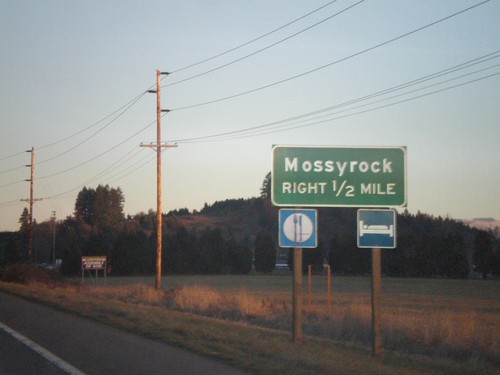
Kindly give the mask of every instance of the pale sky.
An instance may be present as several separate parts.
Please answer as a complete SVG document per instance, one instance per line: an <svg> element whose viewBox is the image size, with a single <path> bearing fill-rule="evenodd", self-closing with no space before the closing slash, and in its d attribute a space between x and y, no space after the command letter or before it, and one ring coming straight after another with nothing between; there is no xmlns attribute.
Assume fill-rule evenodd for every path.
<svg viewBox="0 0 500 375"><path fill-rule="evenodd" d="M0 230L15 230L29 194L30 154L24 151L35 148L34 198L44 198L34 204L34 217L39 223L50 218L54 210L59 220L73 213L76 196L84 186L94 188L101 184L123 189L126 215L156 209L156 152L139 144L156 142L156 94L143 94L155 84L157 69L171 73L162 80L162 108L172 110L162 118L163 141L179 145L163 152L164 212L177 208L201 209L205 202L258 196L261 183L270 169L273 144L337 146L407 146L408 210L461 219L480 217L500 218L500 146L500 1L463 0L381 1L254 0L88 1L20 1L0 0L0 142Z"/></svg>

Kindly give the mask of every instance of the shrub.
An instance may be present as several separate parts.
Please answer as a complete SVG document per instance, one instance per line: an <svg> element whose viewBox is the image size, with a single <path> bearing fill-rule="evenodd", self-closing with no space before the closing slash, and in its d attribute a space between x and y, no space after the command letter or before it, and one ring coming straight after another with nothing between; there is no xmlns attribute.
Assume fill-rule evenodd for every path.
<svg viewBox="0 0 500 375"><path fill-rule="evenodd" d="M9 282L24 284L32 284L36 283L49 284L54 284L60 280L60 276L57 272L50 270L44 269L33 265L25 264L16 264L5 267L0 275L2 281Z"/></svg>

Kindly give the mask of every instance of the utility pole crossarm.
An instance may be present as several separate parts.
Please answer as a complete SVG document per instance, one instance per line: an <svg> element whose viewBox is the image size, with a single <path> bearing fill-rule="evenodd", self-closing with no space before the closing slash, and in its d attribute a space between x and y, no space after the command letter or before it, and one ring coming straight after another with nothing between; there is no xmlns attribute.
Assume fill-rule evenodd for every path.
<svg viewBox="0 0 500 375"><path fill-rule="evenodd" d="M159 144L159 145L151 143L152 144L146 144L142 143L141 142L140 147L153 148L159 148L157 147L166 148L174 148L178 147L178 145L177 143L173 144L169 144L165 143Z"/></svg>

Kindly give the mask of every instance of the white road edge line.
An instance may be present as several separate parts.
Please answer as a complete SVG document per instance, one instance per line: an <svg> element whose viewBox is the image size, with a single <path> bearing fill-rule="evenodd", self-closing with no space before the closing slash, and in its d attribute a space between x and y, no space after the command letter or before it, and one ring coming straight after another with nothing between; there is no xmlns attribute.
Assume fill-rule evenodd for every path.
<svg viewBox="0 0 500 375"><path fill-rule="evenodd" d="M50 362L54 364L67 373L73 375L84 375L86 374L72 366L63 360L44 348L9 327L4 324L0 322L0 329L1 329L12 336L16 339L24 344L33 350L41 355Z"/></svg>

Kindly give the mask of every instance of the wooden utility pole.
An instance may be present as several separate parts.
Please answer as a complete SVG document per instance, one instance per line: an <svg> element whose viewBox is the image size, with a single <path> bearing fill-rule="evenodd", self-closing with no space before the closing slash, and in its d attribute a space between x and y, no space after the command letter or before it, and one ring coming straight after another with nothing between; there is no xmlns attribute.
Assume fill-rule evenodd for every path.
<svg viewBox="0 0 500 375"><path fill-rule="evenodd" d="M161 116L162 112L167 112L170 110L161 110L161 92L160 79L161 75L168 75L169 73L158 70L156 72L156 90L148 90L149 93L157 93L157 137L156 144L141 145L141 147L147 147L156 148L157 156L157 250L156 273L156 280L155 285L156 289L162 289L162 160L161 156L163 147L177 147L177 145L172 145L162 144L161 137Z"/></svg>
<svg viewBox="0 0 500 375"><path fill-rule="evenodd" d="M53 251L52 257L54 269L55 269L56 261L55 249L56 231L56 211L52 211L53 235L52 251Z"/></svg>
<svg viewBox="0 0 500 375"><path fill-rule="evenodd" d="M29 204L29 227L28 232L29 230L28 254L28 262L32 264L33 258L33 204L37 201L43 200L41 199L33 199L34 191L34 164L35 156L34 147L31 148L33 149L25 151L31 153L31 164L25 166L30 167L30 179L25 181L30 181L30 193L28 199L21 199L21 201L27 201Z"/></svg>

